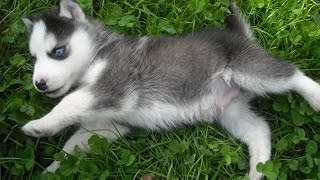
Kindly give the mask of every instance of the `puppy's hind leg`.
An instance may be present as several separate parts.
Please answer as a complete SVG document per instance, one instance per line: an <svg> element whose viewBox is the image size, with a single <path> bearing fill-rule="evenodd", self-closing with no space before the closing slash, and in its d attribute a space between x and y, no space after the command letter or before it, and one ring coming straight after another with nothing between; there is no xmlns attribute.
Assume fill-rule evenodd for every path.
<svg viewBox="0 0 320 180"><path fill-rule="evenodd" d="M250 110L247 100L243 97L237 97L230 102L225 108L219 120L222 126L227 130L234 136L242 141L248 145L250 156L250 169L249 176L250 180L257 180L262 178L262 174L256 171L256 165L260 162L265 163L270 158L271 150L271 140L269 126L262 117L260 117Z"/></svg>
<svg viewBox="0 0 320 180"><path fill-rule="evenodd" d="M303 96L308 102L313 109L317 111L320 111L320 85L316 82L314 81L310 78L305 75L301 72L297 72L292 78L291 82L292 86L293 91L294 90Z"/></svg>
<svg viewBox="0 0 320 180"><path fill-rule="evenodd" d="M263 95L267 93L281 93L286 92L292 90L297 92L303 96L316 111L320 111L320 85L305 75L294 65L287 61L282 60L274 57L264 52L257 47L251 49L247 54L243 54L239 55L239 59L235 59L231 61L229 71L226 73L233 82L238 85L242 88L260 95ZM252 54L256 52L256 56Z"/></svg>
<svg viewBox="0 0 320 180"><path fill-rule="evenodd" d="M129 128L125 126L120 125L116 123L108 122L92 122L89 124L85 124L83 128L82 127L73 134L65 144L62 150L66 153L71 154L72 154L75 146L78 145L81 150L87 152L91 149L88 145L88 141L90 137L94 134L97 134L108 139L109 143L115 140L119 137L129 132ZM45 169L43 173L50 172L54 172L59 168L60 162L58 161L54 161Z"/></svg>

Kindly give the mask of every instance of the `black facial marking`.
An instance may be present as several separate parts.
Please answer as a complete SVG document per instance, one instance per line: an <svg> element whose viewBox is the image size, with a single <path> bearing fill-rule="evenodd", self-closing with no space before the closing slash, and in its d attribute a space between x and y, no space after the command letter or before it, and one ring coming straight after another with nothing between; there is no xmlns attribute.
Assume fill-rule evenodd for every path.
<svg viewBox="0 0 320 180"><path fill-rule="evenodd" d="M51 58L58 60L62 60L66 59L69 55L70 53L70 49L65 45L69 42L70 38L75 30L76 26L75 22L74 20L59 16L59 13L56 11L52 11L42 15L40 18L45 24L47 32L47 33L51 34L55 35L54 36L57 40L57 45L50 51L52 52L47 52L47 55ZM63 48L63 53L60 55L56 53L57 49L59 49Z"/></svg>
<svg viewBox="0 0 320 180"><path fill-rule="evenodd" d="M75 25L76 27L74 20L59 16L58 12L52 11L54 12L49 12L42 15L41 18L45 24L48 33L51 33L57 38L58 42L66 42L70 38L72 34L75 30Z"/></svg>

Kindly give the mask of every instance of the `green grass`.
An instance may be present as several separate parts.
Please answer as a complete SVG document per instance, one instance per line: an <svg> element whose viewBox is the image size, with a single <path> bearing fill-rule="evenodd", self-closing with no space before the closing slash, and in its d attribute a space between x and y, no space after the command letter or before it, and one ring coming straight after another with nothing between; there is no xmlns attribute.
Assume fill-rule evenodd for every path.
<svg viewBox="0 0 320 180"><path fill-rule="evenodd" d="M248 154L246 146L233 138L218 126L205 124L162 133L150 133L139 130L111 144L107 144L105 140L93 135L90 142L93 151L88 157L76 148L76 155L65 158L59 152L67 138L74 129L70 127L55 137L38 139L25 136L20 130L21 126L30 120L38 118L47 113L56 102L49 99L38 93L33 89L31 81L32 66L27 49L27 35L20 19L22 15L35 15L57 4L57 1L45 0L10 0L5 2L0 1L0 24L1 34L0 45L1 49L0 76L0 179L40 179L41 171L55 158L62 161L62 168L55 174L46 174L47 179L118 179L139 179L145 174L151 172L155 174L158 179L245 179L248 168ZM259 99L255 104L257 111L266 117L272 128L272 160L258 167L270 179L320 179L320 152L318 147L320 142L320 115L313 111L301 97L293 93L281 96L272 96L268 99ZM314 78L319 80L320 70L320 3L315 0L280 0L276 1L266 0L237 1L241 9L252 25L257 41L273 54L296 63L307 74ZM226 8L227 0L210 1L206 0L169 1L159 0L146 1L142 0L100 1L81 0L79 1L89 15L93 16L120 32L132 35L155 35L180 34L206 27L223 27L225 17L228 13Z"/></svg>

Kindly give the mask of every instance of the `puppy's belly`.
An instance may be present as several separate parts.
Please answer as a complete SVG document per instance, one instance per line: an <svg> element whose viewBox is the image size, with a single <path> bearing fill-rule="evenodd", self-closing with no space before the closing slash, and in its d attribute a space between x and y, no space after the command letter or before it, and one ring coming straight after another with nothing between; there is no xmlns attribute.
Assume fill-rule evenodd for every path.
<svg viewBox="0 0 320 180"><path fill-rule="evenodd" d="M239 88L235 88L231 87L226 89L225 90L222 96L223 97L221 97L218 105L221 112L221 113L223 112L225 107L230 103L232 99L240 95L240 91Z"/></svg>
<svg viewBox="0 0 320 180"><path fill-rule="evenodd" d="M197 122L212 122L220 116L224 109L224 107L228 105L232 99L240 95L240 90L237 88L233 88L229 87L227 88L223 88L223 90L206 96L204 96L197 101L187 104L182 105L178 104L172 104L160 102L154 102L149 106L136 109L119 118L119 120L123 123L129 124L133 126L144 128L152 130L167 129L173 128L178 126L185 125L193 124Z"/></svg>

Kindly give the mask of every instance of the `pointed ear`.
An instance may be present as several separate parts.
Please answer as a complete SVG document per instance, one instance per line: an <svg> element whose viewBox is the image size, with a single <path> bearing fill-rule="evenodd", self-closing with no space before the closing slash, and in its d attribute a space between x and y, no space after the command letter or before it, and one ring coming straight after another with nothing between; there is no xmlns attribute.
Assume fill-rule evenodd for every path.
<svg viewBox="0 0 320 180"><path fill-rule="evenodd" d="M34 22L33 23L34 19L33 17L29 17L25 16L21 18L26 27L27 31L30 33L32 30Z"/></svg>
<svg viewBox="0 0 320 180"><path fill-rule="evenodd" d="M61 0L60 5L60 13L59 11L60 16L65 17L79 21L85 21L86 19L85 15L81 8L77 3L72 0Z"/></svg>

